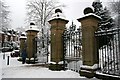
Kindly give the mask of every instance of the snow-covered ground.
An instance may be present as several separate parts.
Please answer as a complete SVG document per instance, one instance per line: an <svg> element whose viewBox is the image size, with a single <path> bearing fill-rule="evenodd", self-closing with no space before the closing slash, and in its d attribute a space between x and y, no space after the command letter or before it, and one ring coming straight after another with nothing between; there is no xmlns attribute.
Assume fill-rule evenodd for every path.
<svg viewBox="0 0 120 80"><path fill-rule="evenodd" d="M61 70L63 71L52 71L45 67L39 66L31 66L34 64L23 64L20 62L16 60L19 58L12 58L10 57L10 63L11 64L7 65L7 56L11 56L10 55L10 52L6 53L5 52L6 56L5 59L1 59L3 58L3 53L0 54L0 58L2 62L0 65L2 64L2 78L80 78L85 79L83 78L87 79L84 77L82 77L79 75L80 74L70 70L65 71Z"/></svg>
<svg viewBox="0 0 120 80"><path fill-rule="evenodd" d="M0 80L1 80L2 76L2 55L0 51Z"/></svg>

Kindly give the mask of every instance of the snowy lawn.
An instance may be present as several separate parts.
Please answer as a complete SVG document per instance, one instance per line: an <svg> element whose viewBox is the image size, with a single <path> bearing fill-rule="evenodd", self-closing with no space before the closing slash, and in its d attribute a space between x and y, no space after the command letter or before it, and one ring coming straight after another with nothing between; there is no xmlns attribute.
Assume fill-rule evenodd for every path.
<svg viewBox="0 0 120 80"><path fill-rule="evenodd" d="M7 65L7 57L3 60L2 58L2 78L83 78L85 77L80 77L79 73L74 72L69 70L65 71L52 71L45 67L39 66L31 66L34 64L23 64L20 62L16 60L19 58L12 58L10 57L10 65ZM11 53L6 53L5 52L6 56L10 56L10 54ZM1 59L3 54L2 52Z"/></svg>

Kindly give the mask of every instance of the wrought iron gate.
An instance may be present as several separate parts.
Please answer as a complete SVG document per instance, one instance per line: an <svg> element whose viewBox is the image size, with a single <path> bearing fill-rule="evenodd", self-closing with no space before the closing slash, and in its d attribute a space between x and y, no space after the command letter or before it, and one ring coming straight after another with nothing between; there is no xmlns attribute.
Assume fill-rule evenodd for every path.
<svg viewBox="0 0 120 80"><path fill-rule="evenodd" d="M98 45L99 53L99 70L98 68L97 72L106 74L111 75L115 75L120 76L120 28L115 28L113 29L101 31L97 31L95 34L96 38L97 38L97 42L99 46ZM69 30L65 30L63 35L64 45L64 56L65 68L68 69L76 71L79 71L80 70L80 66L82 63L82 53L81 55L82 50L80 49L82 49L81 36L82 36L81 29L75 30L67 29Z"/></svg>
<svg viewBox="0 0 120 80"><path fill-rule="evenodd" d="M97 39L99 43L98 42L99 48L98 46L99 50L99 70L97 70L101 73L109 74L112 75L116 75L120 76L120 28L116 28L116 29L107 30L103 31L99 31L95 33Z"/></svg>
<svg viewBox="0 0 120 80"><path fill-rule="evenodd" d="M37 40L36 45L37 43L37 50L36 53L37 51L37 56L38 62L43 64L46 63L44 64L48 63L49 53L49 45L50 47L49 42L50 42L49 39L50 41L49 37L49 33L48 30L46 35L44 35L44 41L43 39L43 37L42 36L38 38L37 38L36 42ZM44 44L43 46L43 41L44 43Z"/></svg>
<svg viewBox="0 0 120 80"><path fill-rule="evenodd" d="M82 59L81 52L81 47L82 49L81 42L81 37L82 33L81 35L81 29L77 29L76 31L75 26L76 25L71 24L73 25L70 27L70 29L64 31L63 37L64 47L64 55L65 69L73 70L74 71L79 72L80 67L81 63L81 57Z"/></svg>

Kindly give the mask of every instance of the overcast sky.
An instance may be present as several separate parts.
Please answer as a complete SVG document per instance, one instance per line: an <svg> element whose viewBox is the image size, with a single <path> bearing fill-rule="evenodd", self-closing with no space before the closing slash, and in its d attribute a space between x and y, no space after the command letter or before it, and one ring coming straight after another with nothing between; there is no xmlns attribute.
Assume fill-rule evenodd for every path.
<svg viewBox="0 0 120 80"><path fill-rule="evenodd" d="M84 8L92 5L92 2L95 0L60 0L58 1L62 4L65 4L66 6L67 7L63 8L63 11L66 17L69 21L68 25L70 25L73 20L75 24L78 25L79 25L79 24L76 19L80 18L83 14L83 12ZM11 7L9 8L11 12L11 17L12 21L11 24L12 28L23 27L25 26L25 20L24 22L26 15L26 0L6 0L6 3ZM107 0L100 0L103 1L109 1Z"/></svg>

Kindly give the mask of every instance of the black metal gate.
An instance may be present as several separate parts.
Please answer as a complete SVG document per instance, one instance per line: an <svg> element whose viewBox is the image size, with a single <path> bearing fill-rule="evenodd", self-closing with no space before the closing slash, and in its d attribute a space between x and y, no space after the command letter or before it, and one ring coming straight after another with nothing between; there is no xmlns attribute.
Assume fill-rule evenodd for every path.
<svg viewBox="0 0 120 80"><path fill-rule="evenodd" d="M63 35L64 47L64 55L65 69L73 70L74 71L79 72L80 67L81 63L81 57L82 59L81 52L81 47L82 49L81 42L81 34L82 36L81 31L79 28L76 30L76 26L74 24L73 26L73 22L71 26L67 31L67 29L65 30Z"/></svg>
<svg viewBox="0 0 120 80"><path fill-rule="evenodd" d="M98 46L99 52L99 69L96 71L99 73L105 74L112 75L120 76L120 28L115 28L113 29L101 31L97 31L95 34L95 35L97 39ZM82 37L81 39L82 34L81 29L76 29L78 30L72 29L67 29L69 30L65 30L63 35L64 45L64 55L65 69L73 70L78 72L80 70L80 66L82 63L82 53L81 55L82 49L81 51L82 47L82 42L81 44ZM74 27L73 25L70 27Z"/></svg>
<svg viewBox="0 0 120 80"><path fill-rule="evenodd" d="M51 44L49 43L50 42L50 39L49 39L49 31L47 31L47 34L44 34L44 39L43 39L43 36L38 37L36 41L36 45L37 45L37 51L36 52L37 54L36 55L37 55L37 58L39 63L42 63L43 64L45 63L45 64L48 63L48 58L49 58L49 48L50 48L50 45L49 44ZM43 42L45 42L43 43ZM43 45L44 44L44 45Z"/></svg>
<svg viewBox="0 0 120 80"><path fill-rule="evenodd" d="M120 76L120 28L116 28L116 29L105 30L103 31L99 31L95 33L96 37L97 38L99 47L98 46L99 50L99 68L98 72L107 74L111 75L115 75Z"/></svg>

